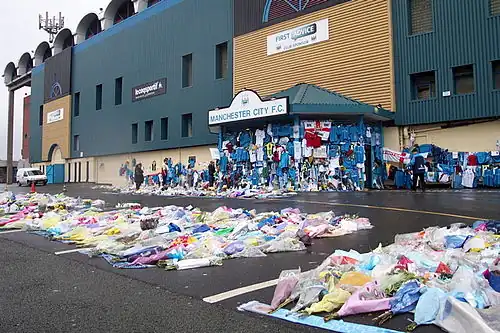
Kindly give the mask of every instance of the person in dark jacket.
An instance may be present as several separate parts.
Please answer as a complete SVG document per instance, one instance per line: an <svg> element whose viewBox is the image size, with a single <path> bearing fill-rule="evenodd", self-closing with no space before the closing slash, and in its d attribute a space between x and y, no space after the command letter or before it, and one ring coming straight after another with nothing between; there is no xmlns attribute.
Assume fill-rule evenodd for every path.
<svg viewBox="0 0 500 333"><path fill-rule="evenodd" d="M211 161L208 167L208 171L209 181L210 187L213 187L215 179L215 174L216 170L214 161Z"/></svg>
<svg viewBox="0 0 500 333"><path fill-rule="evenodd" d="M136 190L139 190L141 186L144 181L144 173L142 169L142 164L140 163L138 164L137 164L135 168L134 179L136 186Z"/></svg>
<svg viewBox="0 0 500 333"><path fill-rule="evenodd" d="M424 157L418 154L415 158L412 168L413 175L413 179L412 190L416 192L417 182L419 178L420 180L420 187L424 193L425 191L425 171L426 169Z"/></svg>

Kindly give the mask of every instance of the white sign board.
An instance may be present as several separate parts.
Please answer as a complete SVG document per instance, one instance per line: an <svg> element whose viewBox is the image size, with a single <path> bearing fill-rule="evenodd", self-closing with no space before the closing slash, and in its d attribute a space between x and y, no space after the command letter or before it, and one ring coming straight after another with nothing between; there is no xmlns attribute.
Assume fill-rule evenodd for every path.
<svg viewBox="0 0 500 333"><path fill-rule="evenodd" d="M64 116L64 109L60 108L62 109L60 109L47 113L47 124L48 124L63 120Z"/></svg>
<svg viewBox="0 0 500 333"><path fill-rule="evenodd" d="M220 153L218 149L216 148L209 148L211 154L211 158L214 160L219 160L220 158Z"/></svg>
<svg viewBox="0 0 500 333"><path fill-rule="evenodd" d="M281 32L267 37L267 55L271 55L295 49L301 47L312 45L329 39L329 28L328 19L324 19L312 23Z"/></svg>
<svg viewBox="0 0 500 333"><path fill-rule="evenodd" d="M258 94L250 90L244 90L235 96L231 104L228 108L220 109L209 111L209 126L238 121L243 121L280 115L284 115L288 113L288 107L287 98L280 98L266 101L262 101Z"/></svg>
<svg viewBox="0 0 500 333"><path fill-rule="evenodd" d="M395 151L388 148L383 148L383 160L387 162L401 163L408 164L410 161L410 154Z"/></svg>

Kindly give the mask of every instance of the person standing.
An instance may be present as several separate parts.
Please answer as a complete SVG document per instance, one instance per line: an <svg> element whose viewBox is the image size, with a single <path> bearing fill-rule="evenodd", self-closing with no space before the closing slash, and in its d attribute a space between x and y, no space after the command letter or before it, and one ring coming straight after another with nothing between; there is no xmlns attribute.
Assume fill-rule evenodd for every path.
<svg viewBox="0 0 500 333"><path fill-rule="evenodd" d="M190 163L187 168L186 175L187 184L189 188L193 188L194 184L194 174L193 169Z"/></svg>
<svg viewBox="0 0 500 333"><path fill-rule="evenodd" d="M139 190L141 186L144 181L144 173L142 169L142 164L140 163L138 164L137 164L135 168L134 179L136 186L136 190Z"/></svg>
<svg viewBox="0 0 500 333"><path fill-rule="evenodd" d="M417 182L419 179L420 187L422 190L422 192L425 192L425 171L426 169L424 157L418 154L415 158L412 168L413 175L413 179L412 190L416 191L417 186Z"/></svg>
<svg viewBox="0 0 500 333"><path fill-rule="evenodd" d="M208 173L209 183L210 187L213 187L215 179L215 174L216 170L214 161L210 161L210 163L208 167Z"/></svg>

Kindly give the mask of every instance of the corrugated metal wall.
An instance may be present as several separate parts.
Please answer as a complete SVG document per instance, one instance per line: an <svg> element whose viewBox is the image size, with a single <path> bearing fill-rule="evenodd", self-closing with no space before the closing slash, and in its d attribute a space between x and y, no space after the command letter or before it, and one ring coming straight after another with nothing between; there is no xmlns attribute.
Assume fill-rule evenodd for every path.
<svg viewBox="0 0 500 333"><path fill-rule="evenodd" d="M234 17L235 19L234 36L239 36L261 28L285 21L305 14L331 6L352 0L317 0L307 1L271 0L234 0ZM289 11L283 11L283 16L279 15L275 15L270 17L268 22L263 22L263 17L266 6L270 6L270 8L285 8ZM305 7L300 12L295 10L299 8L299 4Z"/></svg>
<svg viewBox="0 0 500 333"><path fill-rule="evenodd" d="M491 61L500 59L500 16L489 16L488 0L433 0L433 32L409 36L408 0L393 0L393 29L394 41L397 123L402 125L431 123L489 117L500 116L500 91L493 91L493 83ZM410 74L436 70L436 98L430 100L412 101ZM441 96L444 91L453 91L452 67L474 64L475 86L475 93L448 97Z"/></svg>
<svg viewBox="0 0 500 333"><path fill-rule="evenodd" d="M41 65L33 69L32 75L30 107L29 128L29 159L31 163L37 163L42 161L42 128L39 124L39 114L40 106L44 106L44 65Z"/></svg>
<svg viewBox="0 0 500 333"><path fill-rule="evenodd" d="M162 2L122 22L108 30L75 47L73 56L72 93L80 92L80 115L72 120L72 135L80 135L80 148L85 156L105 155L211 144L216 143L218 137L208 132L208 110L230 104L232 97L232 66L228 67L227 79L215 79L216 44L228 41L228 62L232 65L232 53L233 13L232 0L186 0L171 6L169 1ZM132 87L167 77L167 94L132 103ZM193 53L193 87L182 88L182 56ZM193 137L181 138L181 116L191 112L193 116ZM123 76L123 103L115 107L115 80ZM96 111L95 97L97 84L103 84L103 110ZM153 140L149 142L144 141L145 121L153 120ZM168 117L169 129L168 140L161 141L161 121L162 117ZM139 123L138 144L132 144L132 123ZM78 152L73 152L72 157L79 157Z"/></svg>
<svg viewBox="0 0 500 333"><path fill-rule="evenodd" d="M298 83L311 83L372 105L382 104L384 108L393 109L392 86L392 63L390 11L388 0L355 0L318 11L235 38L234 92L244 88L253 89L265 96L290 87ZM325 18L329 18L329 40L324 42L269 56L267 54L267 36L292 28L317 21Z"/></svg>

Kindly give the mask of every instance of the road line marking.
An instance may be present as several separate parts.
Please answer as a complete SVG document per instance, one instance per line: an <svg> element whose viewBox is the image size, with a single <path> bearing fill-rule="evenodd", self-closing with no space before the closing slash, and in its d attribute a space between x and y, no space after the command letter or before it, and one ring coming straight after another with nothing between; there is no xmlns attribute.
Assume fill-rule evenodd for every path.
<svg viewBox="0 0 500 333"><path fill-rule="evenodd" d="M19 230L14 230L0 231L0 235L3 234L7 234L21 232L25 230L17 229Z"/></svg>
<svg viewBox="0 0 500 333"><path fill-rule="evenodd" d="M323 202L317 201L297 200L293 200L293 202L311 204L315 204L329 206L341 206L363 208L376 209L394 211L416 213L443 216L477 221L478 220L486 220L488 219L478 217L466 216L446 213L427 211L409 209L393 207L375 206L355 204L339 203ZM270 201L285 201L282 199L267 199Z"/></svg>
<svg viewBox="0 0 500 333"><path fill-rule="evenodd" d="M243 287L228 291L208 297L203 298L203 302L204 301L211 304L220 302L224 300L238 296L255 291L278 285L278 279L273 280L267 281Z"/></svg>
<svg viewBox="0 0 500 333"><path fill-rule="evenodd" d="M92 248L76 248L78 249L74 249L62 251L56 252L53 254L58 255L73 253L88 250L94 249Z"/></svg>

